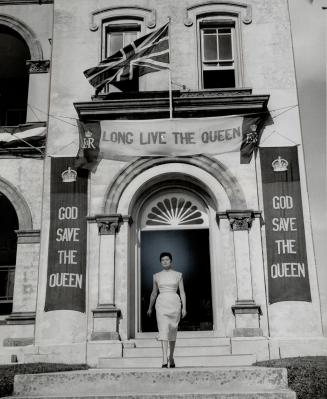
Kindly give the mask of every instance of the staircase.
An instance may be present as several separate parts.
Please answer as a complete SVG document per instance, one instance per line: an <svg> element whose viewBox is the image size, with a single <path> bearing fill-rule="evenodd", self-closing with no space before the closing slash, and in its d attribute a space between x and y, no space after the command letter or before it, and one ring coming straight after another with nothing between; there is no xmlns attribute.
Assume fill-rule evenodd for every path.
<svg viewBox="0 0 327 399"><path fill-rule="evenodd" d="M250 366L256 360L256 356L252 354L240 355L232 355L230 338L216 338L212 332L179 332L175 352L176 369L161 369L161 350L160 343L156 341L154 333L142 333L133 340L124 342L123 358L99 358L98 368L85 371L63 372L47 374L25 375L15 376L14 395L11 399L167 399L296 399L296 394L288 389L287 380L287 374L286 369L256 367Z"/></svg>
<svg viewBox="0 0 327 399"><path fill-rule="evenodd" d="M177 338L174 359L177 367L209 367L232 366L245 366L252 365L256 360L256 356L253 354L232 355L230 338L224 338L214 337L212 330L202 332L179 332ZM129 368L155 368L160 367L162 362L161 349L161 344L156 339L156 333L143 333L138 335L135 339L124 343L122 358L110 358L100 357L98 363L98 368L104 369Z"/></svg>
<svg viewBox="0 0 327 399"><path fill-rule="evenodd" d="M158 369L125 369L105 370L93 369L86 371L29 375L20 375L15 377L14 392L15 399L122 399L252 399L296 399L296 394L287 388L287 377L285 369L253 367L232 367L196 368Z"/></svg>

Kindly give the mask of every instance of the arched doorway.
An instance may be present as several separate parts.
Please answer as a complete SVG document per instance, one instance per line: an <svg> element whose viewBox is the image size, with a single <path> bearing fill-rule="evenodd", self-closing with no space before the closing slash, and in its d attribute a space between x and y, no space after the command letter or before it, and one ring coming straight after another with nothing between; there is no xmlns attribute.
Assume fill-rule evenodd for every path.
<svg viewBox="0 0 327 399"><path fill-rule="evenodd" d="M188 316L180 322L179 330L184 331L201 331L213 329L213 320L211 286L211 272L209 236L209 219L207 206L205 200L194 190L179 186L175 183L169 187L163 188L149 194L140 207L137 226L138 256L137 278L138 326L138 332L151 332L157 330L155 316L148 318L146 313L152 288L152 277L154 273L161 271L159 256L161 252L167 251L172 253L174 266L179 271L183 273L185 290L186 289Z"/></svg>
<svg viewBox="0 0 327 399"><path fill-rule="evenodd" d="M1 89L0 104L0 125L4 125L9 126L21 124L26 122L26 117L28 93L29 76L26 61L31 59L29 48L22 36L13 29L5 25L0 24L0 52L1 56L0 71L0 85Z"/></svg>
<svg viewBox="0 0 327 399"><path fill-rule="evenodd" d="M18 220L16 212L13 206L6 196L0 192L0 218L1 222L0 227L0 315L10 314L12 311L15 270L17 246L17 237L15 232L18 228Z"/></svg>

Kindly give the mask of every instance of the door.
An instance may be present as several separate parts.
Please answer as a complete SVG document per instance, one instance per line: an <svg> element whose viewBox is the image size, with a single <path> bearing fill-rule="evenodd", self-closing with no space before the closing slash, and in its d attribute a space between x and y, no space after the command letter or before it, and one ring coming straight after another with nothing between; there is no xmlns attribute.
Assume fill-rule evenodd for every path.
<svg viewBox="0 0 327 399"><path fill-rule="evenodd" d="M200 331L213 329L210 264L209 231L206 214L201 203L194 198L174 193L155 200L155 206L152 200L150 206L146 209L148 213L140 233L140 282L139 287L140 293L139 332L152 332L157 330L155 311L150 319L146 313L149 305L149 301L153 283L153 274L162 271L159 256L161 252L170 252L173 257L173 266L175 270L181 272L183 276L187 305L187 316L180 321L179 330L184 331ZM171 215L183 215L182 205L189 210L187 221L183 223L183 218L177 218L170 220L170 224L163 224L163 220L155 209L160 209L160 204L162 204L161 208ZM162 224L157 224L154 220L154 214L156 218Z"/></svg>

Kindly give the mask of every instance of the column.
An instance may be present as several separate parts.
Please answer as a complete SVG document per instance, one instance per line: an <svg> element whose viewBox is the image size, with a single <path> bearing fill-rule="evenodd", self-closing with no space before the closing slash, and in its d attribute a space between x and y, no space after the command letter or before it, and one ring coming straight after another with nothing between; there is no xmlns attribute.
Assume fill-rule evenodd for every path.
<svg viewBox="0 0 327 399"><path fill-rule="evenodd" d="M233 232L236 276L237 284L237 297L235 303L232 307L232 311L235 317L235 328L233 332L233 336L257 336L263 335L260 325L260 315L262 314L260 306L254 302L253 295L251 264L250 253L249 234L255 214L252 210L233 210L225 212L229 220L231 229Z"/></svg>
<svg viewBox="0 0 327 399"><path fill-rule="evenodd" d="M115 289L116 245L116 236L119 232L123 220L121 215L116 214L114 215L97 215L96 220L100 237L99 260L98 298L98 304L96 309L92 310L93 314L93 327L92 340L115 340L119 339L118 326L118 322L120 314L120 310L116 307L115 300Z"/></svg>

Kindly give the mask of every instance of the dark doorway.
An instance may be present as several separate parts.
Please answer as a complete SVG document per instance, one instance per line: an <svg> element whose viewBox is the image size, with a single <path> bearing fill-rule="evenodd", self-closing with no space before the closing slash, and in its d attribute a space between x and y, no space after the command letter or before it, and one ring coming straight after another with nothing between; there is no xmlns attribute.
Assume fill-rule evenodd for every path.
<svg viewBox="0 0 327 399"><path fill-rule="evenodd" d="M159 260L160 253L167 251L172 253L173 259L173 263L175 270L182 273L183 277L187 303L187 316L180 323L179 330L184 331L192 331L213 330L210 264L209 247L209 229L195 229L193 230L141 231L141 332L150 332L157 331L156 317L154 311L151 318L147 318L146 312L148 308L150 295L152 290L153 274L161 271L161 266Z"/></svg>
<svg viewBox="0 0 327 399"><path fill-rule="evenodd" d="M14 281L16 259L17 241L17 236L15 232L18 228L18 219L14 208L6 196L0 193L0 221L1 219L0 228L0 315L12 313Z"/></svg>
<svg viewBox="0 0 327 399"><path fill-rule="evenodd" d="M30 59L30 54L29 49L23 38L14 30L6 26L0 25L0 52L1 56L0 69L0 125L5 125L9 126L21 124L26 122L26 116L28 93L29 73L25 62Z"/></svg>

